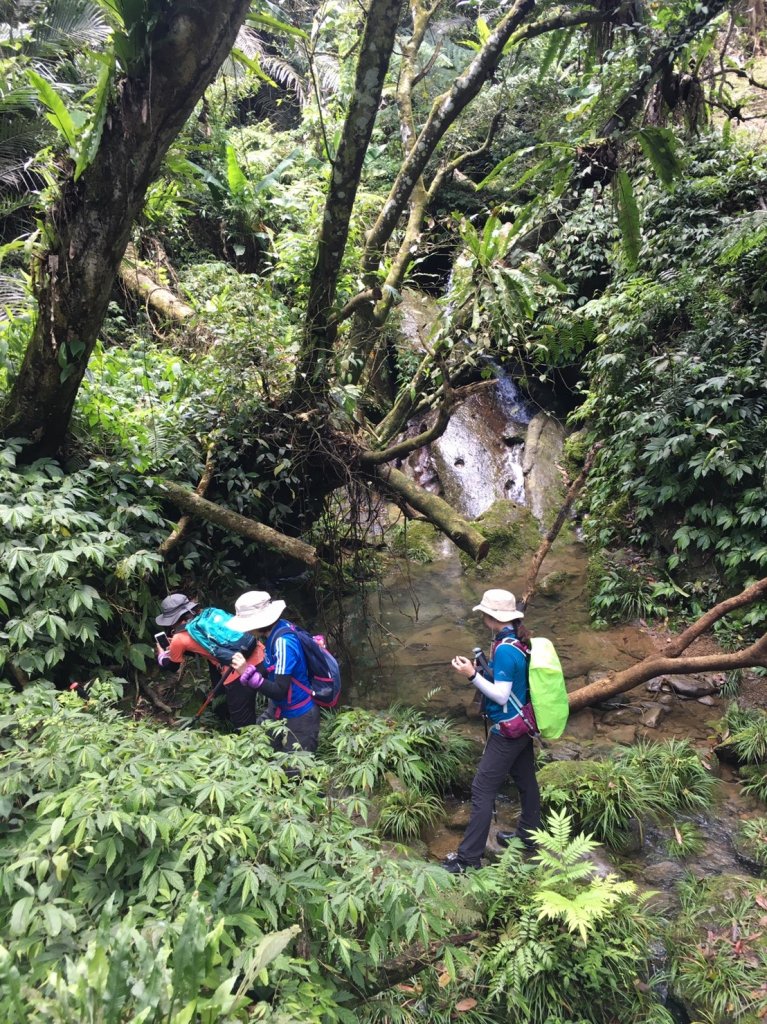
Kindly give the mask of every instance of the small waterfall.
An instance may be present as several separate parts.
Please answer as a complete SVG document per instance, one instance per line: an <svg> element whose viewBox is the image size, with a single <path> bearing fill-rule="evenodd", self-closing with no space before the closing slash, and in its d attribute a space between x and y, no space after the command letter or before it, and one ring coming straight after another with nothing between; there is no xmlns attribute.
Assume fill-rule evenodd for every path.
<svg viewBox="0 0 767 1024"><path fill-rule="evenodd" d="M498 499L504 498L525 504L525 481L522 465L526 430L531 414L514 383L495 366L496 380L488 382L455 409L445 433L428 448L416 453L408 460L409 471L422 485L433 491L441 491L454 508L469 518L477 518ZM420 420L409 428L408 433L416 433L426 425Z"/></svg>

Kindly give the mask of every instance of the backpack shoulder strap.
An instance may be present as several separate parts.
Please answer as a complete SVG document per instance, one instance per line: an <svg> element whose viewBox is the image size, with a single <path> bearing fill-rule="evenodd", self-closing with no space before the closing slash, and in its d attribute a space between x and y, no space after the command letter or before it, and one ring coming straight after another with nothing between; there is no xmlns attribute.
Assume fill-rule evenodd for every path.
<svg viewBox="0 0 767 1024"><path fill-rule="evenodd" d="M514 637L506 637L498 642L498 646L505 644L515 647L518 650L524 655L527 660L529 660L531 652L530 648L523 644L521 641Z"/></svg>

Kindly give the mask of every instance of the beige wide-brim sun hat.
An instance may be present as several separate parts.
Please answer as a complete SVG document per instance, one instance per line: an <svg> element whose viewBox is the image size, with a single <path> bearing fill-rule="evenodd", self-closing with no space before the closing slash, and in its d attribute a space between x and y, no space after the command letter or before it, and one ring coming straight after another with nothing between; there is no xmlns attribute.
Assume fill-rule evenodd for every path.
<svg viewBox="0 0 767 1024"><path fill-rule="evenodd" d="M235 604L235 616L228 621L226 625L230 629L241 632L264 628L273 624L279 619L286 606L285 602L281 600L272 600L267 592L250 591L243 594L238 598Z"/></svg>
<svg viewBox="0 0 767 1024"><path fill-rule="evenodd" d="M471 610L480 611L492 617L501 622L508 622L524 618L524 612L517 610L515 597L511 592L501 589L492 589L484 592L480 603Z"/></svg>

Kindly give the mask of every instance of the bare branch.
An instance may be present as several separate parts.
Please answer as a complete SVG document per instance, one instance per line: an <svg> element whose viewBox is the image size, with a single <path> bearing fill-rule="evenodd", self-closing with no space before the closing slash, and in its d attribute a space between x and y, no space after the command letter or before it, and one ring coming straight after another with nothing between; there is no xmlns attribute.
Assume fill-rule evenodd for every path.
<svg viewBox="0 0 767 1024"><path fill-rule="evenodd" d="M541 566L560 530L574 502L584 485L598 453L603 446L603 442L598 442L591 447L586 457L581 473L570 485L561 508L557 516L532 559L528 572L525 591L520 604L521 609L526 609L536 590L536 581Z"/></svg>

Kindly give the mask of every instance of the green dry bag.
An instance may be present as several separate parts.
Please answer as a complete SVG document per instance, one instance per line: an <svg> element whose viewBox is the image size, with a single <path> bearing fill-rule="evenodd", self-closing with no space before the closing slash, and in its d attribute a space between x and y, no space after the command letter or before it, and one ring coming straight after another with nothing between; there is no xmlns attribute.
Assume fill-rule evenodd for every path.
<svg viewBox="0 0 767 1024"><path fill-rule="evenodd" d="M568 698L561 664L553 644L548 638L534 637L531 641L531 651L528 667L529 692L540 734L545 739L555 739L561 736L567 723L569 712Z"/></svg>

